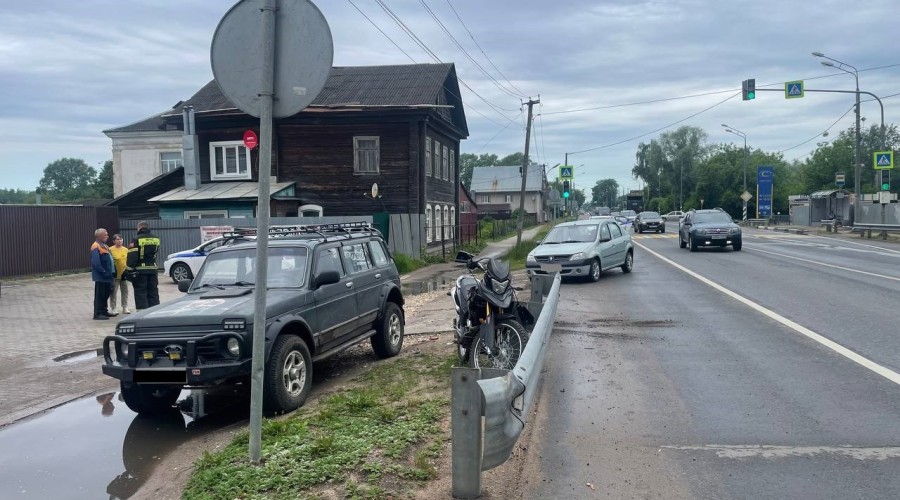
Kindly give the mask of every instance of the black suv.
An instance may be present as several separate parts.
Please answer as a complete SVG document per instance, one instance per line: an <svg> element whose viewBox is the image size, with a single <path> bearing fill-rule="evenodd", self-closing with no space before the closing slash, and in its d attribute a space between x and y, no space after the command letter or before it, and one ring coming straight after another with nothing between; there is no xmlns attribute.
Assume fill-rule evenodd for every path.
<svg viewBox="0 0 900 500"><path fill-rule="evenodd" d="M665 233L665 221L663 220L658 212L648 211L643 211L634 219L633 226L635 232L642 233L646 230L656 232Z"/></svg>
<svg viewBox="0 0 900 500"><path fill-rule="evenodd" d="M278 227L269 233L266 291L264 406L268 413L291 411L303 405L311 387L313 364L369 338L375 354L383 359L399 354L403 343L405 319L398 271L380 233L364 222L315 226ZM139 414L159 413L174 405L183 387L203 387L226 382L248 381L251 371L256 261L256 243L245 238L252 230L228 235L242 241L212 250L194 280L181 280L178 286L185 294L182 298L135 313L117 323L116 334L103 339L104 358L103 373L121 381L121 392L128 407Z"/></svg>
<svg viewBox="0 0 900 500"><path fill-rule="evenodd" d="M742 234L741 229L723 209L719 208L714 209L690 210L684 216L679 225L679 247L683 248L690 246L691 252L695 251L701 246L717 246L722 247L730 245L736 251L740 251L742 247Z"/></svg>

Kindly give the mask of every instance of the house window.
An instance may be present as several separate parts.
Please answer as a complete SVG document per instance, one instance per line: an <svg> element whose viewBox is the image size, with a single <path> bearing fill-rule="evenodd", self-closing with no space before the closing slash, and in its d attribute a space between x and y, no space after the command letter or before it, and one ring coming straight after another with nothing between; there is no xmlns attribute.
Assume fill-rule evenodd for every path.
<svg viewBox="0 0 900 500"><path fill-rule="evenodd" d="M250 150L244 146L242 141L229 141L227 142L210 142L210 156L211 180L236 179L251 179L250 158Z"/></svg>
<svg viewBox="0 0 900 500"><path fill-rule="evenodd" d="M461 204L461 211L464 212L468 212L469 210L469 202L467 201L462 201Z"/></svg>
<svg viewBox="0 0 900 500"><path fill-rule="evenodd" d="M512 202L512 195L506 195L505 198L505 202L510 203Z"/></svg>
<svg viewBox="0 0 900 500"><path fill-rule="evenodd" d="M481 195L479 201L479 203L490 203L490 195Z"/></svg>
<svg viewBox="0 0 900 500"><path fill-rule="evenodd" d="M442 211L440 206L436 204L434 212L434 226L435 230L434 241L441 241L442 239L441 225L442 217Z"/></svg>
<svg viewBox="0 0 900 500"><path fill-rule="evenodd" d="M449 159L450 167L450 173L449 177L451 181L455 181L456 177L455 150L451 149L450 152L450 161Z"/></svg>
<svg viewBox="0 0 900 500"><path fill-rule="evenodd" d="M164 152L160 154L160 173L168 173L174 171L174 170L183 166L182 161L182 152Z"/></svg>
<svg viewBox="0 0 900 500"><path fill-rule="evenodd" d="M429 243L433 240L433 230L432 209L431 205L426 205L425 214L425 224L426 242Z"/></svg>
<svg viewBox="0 0 900 500"><path fill-rule="evenodd" d="M435 139L434 143L433 166L435 178L440 178L441 176L440 170L442 165L441 160L441 144Z"/></svg>
<svg viewBox="0 0 900 500"><path fill-rule="evenodd" d="M449 175L449 157L448 150L447 146L443 146L442 162L442 179L447 180Z"/></svg>
<svg viewBox="0 0 900 500"><path fill-rule="evenodd" d="M302 217L323 217L323 210L322 206L318 205L310 205L303 205L299 207L300 215Z"/></svg>
<svg viewBox="0 0 900 500"><path fill-rule="evenodd" d="M455 235L456 215L456 208L451 206L450 211L450 226L451 230L450 235L451 239L453 239Z"/></svg>
<svg viewBox="0 0 900 500"><path fill-rule="evenodd" d="M354 173L361 174L379 173L380 155L380 139L376 136L357 136L353 138L354 148Z"/></svg>
<svg viewBox="0 0 900 500"><path fill-rule="evenodd" d="M228 218L228 210L197 210L195 211L184 211L183 215L184 219L200 219L223 218Z"/></svg>
<svg viewBox="0 0 900 500"><path fill-rule="evenodd" d="M432 151L432 142L433 142L431 138L426 138L425 149L425 166L426 176L433 176Z"/></svg>
<svg viewBox="0 0 900 500"><path fill-rule="evenodd" d="M450 212L448 206L444 206L443 210L444 230L444 239L452 239L452 228L450 225Z"/></svg>

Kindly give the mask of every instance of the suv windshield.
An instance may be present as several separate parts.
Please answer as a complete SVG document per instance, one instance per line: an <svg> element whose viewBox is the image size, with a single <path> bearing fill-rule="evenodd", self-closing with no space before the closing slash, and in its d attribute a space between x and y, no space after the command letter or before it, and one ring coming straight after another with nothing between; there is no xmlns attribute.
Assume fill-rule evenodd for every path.
<svg viewBox="0 0 900 500"><path fill-rule="evenodd" d="M201 270L192 285L192 290L204 287L245 286L254 286L256 277L256 249L252 247L238 249L211 254L206 260ZM307 265L307 249L303 247L269 247L268 251L267 288L299 287L304 285Z"/></svg>
<svg viewBox="0 0 900 500"><path fill-rule="evenodd" d="M705 223L710 224L721 223L721 224L733 222L730 216L723 212L718 212L716 213L699 213L695 214L694 219L694 224L701 224Z"/></svg>
<svg viewBox="0 0 900 500"><path fill-rule="evenodd" d="M633 210L624 210L619 213L619 214L623 216L636 216L636 212Z"/></svg>
<svg viewBox="0 0 900 500"><path fill-rule="evenodd" d="M640 214L642 218L660 218L660 214L656 212L649 212L645 211Z"/></svg>
<svg viewBox="0 0 900 500"><path fill-rule="evenodd" d="M572 243L587 242L592 242L596 240L598 225L577 225L556 227L552 229L544 240L542 244Z"/></svg>

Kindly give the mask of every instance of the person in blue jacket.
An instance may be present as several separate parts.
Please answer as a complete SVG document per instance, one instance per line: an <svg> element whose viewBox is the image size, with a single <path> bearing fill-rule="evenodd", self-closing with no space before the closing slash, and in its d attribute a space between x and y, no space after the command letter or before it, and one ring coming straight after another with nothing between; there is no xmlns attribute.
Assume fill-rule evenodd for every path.
<svg viewBox="0 0 900 500"><path fill-rule="evenodd" d="M116 315L109 312L108 303L115 274L114 263L108 247L106 243L109 235L106 229L98 228L95 232L95 240L90 249L92 278L94 282L94 307L93 320L106 320Z"/></svg>

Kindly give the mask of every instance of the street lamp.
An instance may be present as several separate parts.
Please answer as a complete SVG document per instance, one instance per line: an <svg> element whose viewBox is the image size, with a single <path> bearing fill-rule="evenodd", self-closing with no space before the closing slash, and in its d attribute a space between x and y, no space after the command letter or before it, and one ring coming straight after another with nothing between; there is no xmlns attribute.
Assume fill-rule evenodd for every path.
<svg viewBox="0 0 900 500"><path fill-rule="evenodd" d="M860 200L861 154L860 108L860 95L858 74L858 70L853 66L827 56L820 52L812 52L812 56L827 59L827 61L821 61L821 64L828 67L832 67L854 76L856 85L856 100L855 104L856 124L855 150L854 195L854 212L853 221L859 216ZM845 67L852 69L852 71L845 69Z"/></svg>
<svg viewBox="0 0 900 500"><path fill-rule="evenodd" d="M723 123L720 125L728 132L743 138L744 142L743 175L743 188L744 192L747 192L747 164L749 152L747 148L747 137L745 133L733 127L731 127ZM743 202L742 220L747 220L747 201L742 198Z"/></svg>

